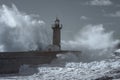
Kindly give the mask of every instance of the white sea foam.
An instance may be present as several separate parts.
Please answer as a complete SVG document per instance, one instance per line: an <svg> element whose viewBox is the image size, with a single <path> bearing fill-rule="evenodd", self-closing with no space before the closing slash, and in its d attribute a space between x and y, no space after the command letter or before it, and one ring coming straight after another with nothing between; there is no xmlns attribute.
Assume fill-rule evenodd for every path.
<svg viewBox="0 0 120 80"><path fill-rule="evenodd" d="M33 67L27 66L23 66L19 75L20 76L13 75L15 76L12 76L0 77L0 80L15 80L13 79L22 80L92 80L99 79L103 80L104 79L109 80L109 78L114 79L120 79L120 60L118 59L110 59L110 60L96 61L88 63L84 63L80 62L78 63L72 62L71 64L71 62L66 64L65 67L58 67L60 66L55 67L51 66L53 67L48 66L44 67L46 66L40 66L38 67L38 71ZM27 75L28 74L30 75Z"/></svg>

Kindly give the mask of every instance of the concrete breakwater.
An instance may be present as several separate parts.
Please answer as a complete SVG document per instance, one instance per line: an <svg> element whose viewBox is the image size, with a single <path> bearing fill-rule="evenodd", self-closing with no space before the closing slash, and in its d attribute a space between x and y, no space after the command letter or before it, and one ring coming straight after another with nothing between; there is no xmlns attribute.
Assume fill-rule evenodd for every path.
<svg viewBox="0 0 120 80"><path fill-rule="evenodd" d="M7 74L14 73L18 73L19 71L20 66L24 64L31 65L47 64L49 64L52 60L56 58L56 54L63 54L71 52L72 53L80 53L80 51L31 51L27 52L0 52L0 74L5 74L9 73Z"/></svg>

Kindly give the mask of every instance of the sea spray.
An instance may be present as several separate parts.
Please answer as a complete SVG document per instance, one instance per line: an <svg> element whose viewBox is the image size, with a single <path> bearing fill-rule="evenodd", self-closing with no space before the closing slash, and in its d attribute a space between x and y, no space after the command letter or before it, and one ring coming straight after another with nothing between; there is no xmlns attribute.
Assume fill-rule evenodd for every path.
<svg viewBox="0 0 120 80"><path fill-rule="evenodd" d="M37 20L36 18L32 16L22 12L18 10L16 6L13 3L12 7L8 7L5 5L0 6L0 51L4 52L5 51L24 51L37 50L37 49L41 50L50 43L49 40L47 28L45 26L45 22L41 20L40 21L37 17Z"/></svg>
<svg viewBox="0 0 120 80"><path fill-rule="evenodd" d="M88 25L82 28L79 33L75 36L74 40L64 41L63 39L62 44L62 48L66 50L75 50L82 51L81 55L80 53L81 58L80 56L80 61L88 61L86 62L90 61L95 60L100 60L108 58L112 57L111 56L112 51L113 51L115 46L119 43L119 40L114 39L113 36L114 31L106 32L105 29L102 24L96 25L90 25L92 24Z"/></svg>

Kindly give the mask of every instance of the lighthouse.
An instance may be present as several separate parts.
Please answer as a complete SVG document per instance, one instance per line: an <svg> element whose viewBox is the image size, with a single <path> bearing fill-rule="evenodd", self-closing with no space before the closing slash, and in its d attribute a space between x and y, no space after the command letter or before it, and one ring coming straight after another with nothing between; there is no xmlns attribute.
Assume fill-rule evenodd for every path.
<svg viewBox="0 0 120 80"><path fill-rule="evenodd" d="M62 24L60 24L60 21L57 17L52 27L53 31L53 45L58 47L59 49L60 51L61 49L61 34Z"/></svg>

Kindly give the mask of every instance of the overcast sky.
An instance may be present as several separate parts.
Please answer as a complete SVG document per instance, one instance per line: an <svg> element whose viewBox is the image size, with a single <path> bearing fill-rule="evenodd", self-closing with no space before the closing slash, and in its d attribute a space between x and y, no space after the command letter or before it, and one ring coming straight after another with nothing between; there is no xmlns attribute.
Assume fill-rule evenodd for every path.
<svg viewBox="0 0 120 80"><path fill-rule="evenodd" d="M90 24L94 25L103 24L104 28L106 28L107 31L115 31L115 37L120 38L120 0L0 0L0 5L4 4L8 6L11 6L12 3L16 5L19 10L28 14L36 14L40 15L40 19L46 22L46 26L50 28L53 23L54 19L55 21L56 16L60 18L61 22L63 25L62 34L62 38L65 40L72 38L71 36L73 36L78 33L81 28L85 26Z"/></svg>

